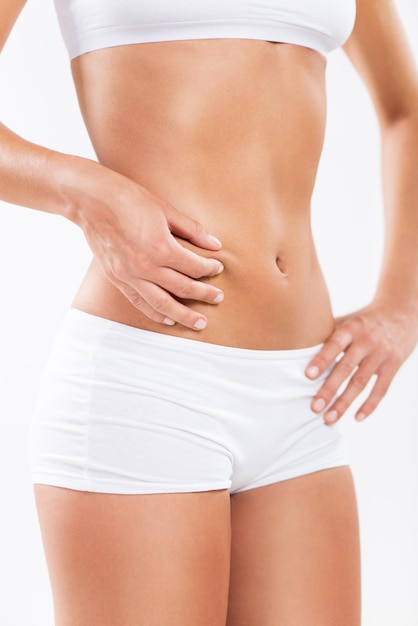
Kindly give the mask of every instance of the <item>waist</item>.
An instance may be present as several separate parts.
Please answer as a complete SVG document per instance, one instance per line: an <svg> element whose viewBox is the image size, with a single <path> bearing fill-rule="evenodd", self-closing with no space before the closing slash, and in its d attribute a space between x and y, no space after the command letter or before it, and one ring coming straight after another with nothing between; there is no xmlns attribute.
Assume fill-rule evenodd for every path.
<svg viewBox="0 0 418 626"><path fill-rule="evenodd" d="M172 328L153 323L132 306L115 287L107 282L97 264L93 263L74 302L75 308L137 327L207 342L253 349L291 349L321 343L331 331L333 323L328 294L317 260L310 230L310 201L322 145L325 119L324 61L316 51L263 41L219 40L211 41L158 43L145 46L124 46L97 51L75 59L72 66L82 112L98 158L102 163L134 180L200 223L223 242L223 250L215 255L226 267L220 276L211 279L224 291L225 299L219 306L194 302L186 303L208 316L208 326L203 332L191 331L177 324ZM200 254L212 254L199 249Z"/></svg>
<svg viewBox="0 0 418 626"><path fill-rule="evenodd" d="M333 330L334 322L328 290L318 261L311 237L301 237L288 231L288 241L283 240L277 252L272 238L236 241L236 247L229 247L228 240L223 241L224 247L215 256L224 263L224 272L220 275L202 280L213 284L222 289L225 297L222 303L214 305L188 300L179 300L191 308L204 314L208 320L208 326L202 331L194 331L177 324L171 327L153 322L131 304L116 287L105 278L97 262L93 260L72 305L80 310L124 324L150 331L215 344L240 348L267 350L297 349L323 342ZM211 252L199 249L199 253L205 256L213 256ZM195 247L187 242L182 242L186 247Z"/></svg>

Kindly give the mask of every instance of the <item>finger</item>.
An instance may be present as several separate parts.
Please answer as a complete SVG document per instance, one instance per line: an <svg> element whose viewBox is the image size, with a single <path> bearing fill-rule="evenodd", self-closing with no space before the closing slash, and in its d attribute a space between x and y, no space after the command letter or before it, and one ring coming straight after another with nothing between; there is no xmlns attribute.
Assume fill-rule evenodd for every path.
<svg viewBox="0 0 418 626"><path fill-rule="evenodd" d="M356 420L361 421L367 417L375 410L382 399L386 394L399 366L391 366L387 365L377 372L377 379L370 394L366 400L357 411L355 416Z"/></svg>
<svg viewBox="0 0 418 626"><path fill-rule="evenodd" d="M215 237L207 232L200 223L190 218L170 205L165 209L165 213L169 227L172 233L190 241L200 247L212 250L219 250L222 246L221 242Z"/></svg>
<svg viewBox="0 0 418 626"><path fill-rule="evenodd" d="M182 304L175 300L172 295L157 285L151 282L143 280L138 280L135 285L140 293L141 296L154 312L159 313L162 318L172 320L179 323L184 326L193 330L203 330L207 325L207 320L205 316Z"/></svg>
<svg viewBox="0 0 418 626"><path fill-rule="evenodd" d="M347 316L341 316L337 317L334 317L334 322L336 325L337 326L341 324L346 320Z"/></svg>
<svg viewBox="0 0 418 626"><path fill-rule="evenodd" d="M175 321L168 317L162 314L157 312L143 299L139 293L129 286L122 283L116 285L125 296L133 305L150 319L156 322L171 326L175 325Z"/></svg>
<svg viewBox="0 0 418 626"><path fill-rule="evenodd" d="M349 346L353 339L352 333L346 329L342 328L334 331L330 337L325 341L323 346L315 356L309 363L305 370L305 375L312 379L315 379L323 373L335 360L337 356Z"/></svg>
<svg viewBox="0 0 418 626"><path fill-rule="evenodd" d="M381 362L378 359L364 359L360 366L351 378L347 386L341 395L337 399L328 409L324 416L324 420L328 423L336 422L345 412L352 403L355 398L363 391L369 383L373 375L376 375L376 372Z"/></svg>
<svg viewBox="0 0 418 626"><path fill-rule="evenodd" d="M191 279L180 273L167 268L163 268L158 275L157 284L170 293L182 299L189 300L195 300L205 302L212 304L218 304L223 301L224 297L223 291L218 288L201 281Z"/></svg>
<svg viewBox="0 0 418 626"><path fill-rule="evenodd" d="M175 270L185 275L195 279L213 276L220 274L224 269L223 265L219 260L204 257L182 246L173 238L172 248L167 254L165 260L165 267Z"/></svg>
<svg viewBox="0 0 418 626"><path fill-rule="evenodd" d="M311 404L312 410L319 413L323 411L326 406L333 400L343 382L352 375L354 371L367 353L364 349L353 347L347 350L343 357L336 363L324 382L315 395Z"/></svg>

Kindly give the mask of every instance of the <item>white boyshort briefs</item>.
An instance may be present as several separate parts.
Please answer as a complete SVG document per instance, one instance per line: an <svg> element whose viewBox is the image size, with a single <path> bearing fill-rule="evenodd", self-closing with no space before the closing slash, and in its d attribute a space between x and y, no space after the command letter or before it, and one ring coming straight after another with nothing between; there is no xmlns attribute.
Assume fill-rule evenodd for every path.
<svg viewBox="0 0 418 626"><path fill-rule="evenodd" d="M311 401L332 366L314 382L304 375L305 367L323 344L293 350L256 350L230 347L143 330L86 313L73 308L68 311L54 343L43 377L37 405L32 420L28 442L33 482L93 492L131 494L188 492L228 488L231 494L324 469L349 464L338 425L326 425L321 414L315 414L310 408Z"/></svg>

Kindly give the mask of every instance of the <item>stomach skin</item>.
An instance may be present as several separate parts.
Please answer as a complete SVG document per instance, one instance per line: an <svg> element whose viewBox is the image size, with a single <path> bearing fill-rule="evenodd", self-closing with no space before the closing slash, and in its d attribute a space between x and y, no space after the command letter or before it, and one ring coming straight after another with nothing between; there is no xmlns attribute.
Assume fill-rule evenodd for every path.
<svg viewBox="0 0 418 626"><path fill-rule="evenodd" d="M300 46L258 40L236 39L213 39L133 44L97 50L74 58L71 67L83 117L99 162L132 179L200 223L224 244L218 253L198 248L184 239L179 242L202 255L219 259L226 267L220 275L203 279L224 290L224 301L216 305L193 301L181 301L208 316L207 328L196 332L179 324L170 327L154 322L137 310L105 276L94 257L71 305L88 313L147 330L227 346L266 350L295 349L323 343L335 327L328 290L318 260L311 230L311 199L324 138L326 111L325 78L326 59L319 52Z"/></svg>

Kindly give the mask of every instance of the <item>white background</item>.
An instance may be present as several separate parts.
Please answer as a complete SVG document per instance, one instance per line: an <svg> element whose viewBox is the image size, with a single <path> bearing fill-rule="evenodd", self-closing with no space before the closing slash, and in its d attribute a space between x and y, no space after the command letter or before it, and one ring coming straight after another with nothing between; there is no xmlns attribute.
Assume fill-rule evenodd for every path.
<svg viewBox="0 0 418 626"><path fill-rule="evenodd" d="M27 457L27 435L41 372L58 325L67 309L91 255L79 229L62 218L0 203L1 322L0 327L0 486L1 495L0 536L0 623L10 626L53 626L52 604L30 481ZM370 418L360 425L352 420L358 400L342 421L350 453L359 502L363 561L363 626L418 626L418 423L418 352L417 348L399 371L386 397ZM343 53L337 50L328 59L329 114L326 141L313 203L313 224L320 260L329 286L335 315L346 313L366 304L373 295L382 252L383 214L379 175L379 139L376 121L366 90ZM67 55L56 22L52 1L29 0L0 58L0 119L28 140L62 151L94 158L74 94ZM397 1L416 56L418 60L418 9L416 0Z"/></svg>

